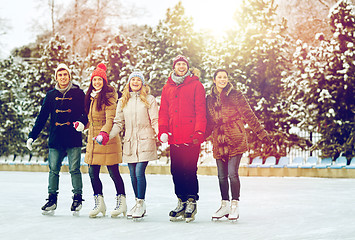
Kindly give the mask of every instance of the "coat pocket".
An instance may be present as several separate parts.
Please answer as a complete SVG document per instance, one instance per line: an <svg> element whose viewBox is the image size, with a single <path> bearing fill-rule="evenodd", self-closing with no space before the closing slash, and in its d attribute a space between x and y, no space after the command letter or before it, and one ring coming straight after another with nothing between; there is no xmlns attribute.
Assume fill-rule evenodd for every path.
<svg viewBox="0 0 355 240"><path fill-rule="evenodd" d="M147 137L148 138L140 138L138 142L138 152L151 152L156 151L156 142L155 138L151 138Z"/></svg>
<svg viewBox="0 0 355 240"><path fill-rule="evenodd" d="M123 148L122 151L124 155L132 155L132 150L131 141L129 140L124 140L123 144Z"/></svg>
<svg viewBox="0 0 355 240"><path fill-rule="evenodd" d="M243 125L241 121L234 121L226 126L225 135L226 133L226 138L228 142L228 144L233 146L238 145L246 141L246 133Z"/></svg>

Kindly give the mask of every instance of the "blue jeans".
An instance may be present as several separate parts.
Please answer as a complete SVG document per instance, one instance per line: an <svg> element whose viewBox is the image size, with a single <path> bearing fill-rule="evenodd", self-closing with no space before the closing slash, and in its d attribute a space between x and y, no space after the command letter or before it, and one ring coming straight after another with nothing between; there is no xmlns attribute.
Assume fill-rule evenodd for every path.
<svg viewBox="0 0 355 240"><path fill-rule="evenodd" d="M62 161L67 153L69 165L69 172L71 175L72 186L73 188L72 192L75 194L82 194L82 188L83 186L82 181L82 177L80 169L81 147L75 147L73 148L61 149L49 148L49 155L48 159L49 169L49 176L48 193L53 194L57 194L59 187L59 173L62 165Z"/></svg>
<svg viewBox="0 0 355 240"><path fill-rule="evenodd" d="M116 196L121 195L126 195L125 193L125 189L123 180L119 171L119 167L118 164L114 164L116 165L108 165L107 168L110 176L114 183L116 191ZM100 171L101 167L100 165L89 165L89 174L92 186L94 192L94 196L99 194L103 195L103 186L99 176Z"/></svg>
<svg viewBox="0 0 355 240"><path fill-rule="evenodd" d="M229 200L229 184L228 179L229 177L231 188L232 200L239 200L240 192L240 181L238 172L242 154L240 154L230 158L228 161L224 161L220 159L216 159L218 174L219 184L222 200Z"/></svg>
<svg viewBox="0 0 355 240"><path fill-rule="evenodd" d="M146 182L145 171L148 164L148 162L141 162L137 163L128 163L128 165L130 173L131 182L133 187L134 193L136 198L141 199L145 199L146 188L147 184Z"/></svg>

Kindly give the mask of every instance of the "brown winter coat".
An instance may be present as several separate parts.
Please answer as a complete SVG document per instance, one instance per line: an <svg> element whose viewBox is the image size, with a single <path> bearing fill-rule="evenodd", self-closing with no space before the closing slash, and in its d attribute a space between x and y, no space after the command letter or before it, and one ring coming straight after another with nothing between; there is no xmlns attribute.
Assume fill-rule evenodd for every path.
<svg viewBox="0 0 355 240"><path fill-rule="evenodd" d="M121 141L119 136L109 140L106 145L99 145L93 138L97 136L101 131L108 133L110 133L113 125L113 121L115 114L117 103L117 92L109 93L110 95L109 100L112 104L109 106L103 105L101 111L97 111L97 95L95 98L91 98L90 108L88 116L89 121L88 126L89 130L87 147L86 148L85 162L90 165L112 165L117 164L122 162L122 152Z"/></svg>
<svg viewBox="0 0 355 240"><path fill-rule="evenodd" d="M255 132L260 140L267 136L267 133L258 120L248 103L246 99L240 91L233 88L232 84L229 82L220 95L215 85L212 87L211 92L207 97L207 122L208 120L206 136L212 133L213 153L214 158L227 160L231 157L248 151L247 135L244 126L244 122L248 124L251 129Z"/></svg>

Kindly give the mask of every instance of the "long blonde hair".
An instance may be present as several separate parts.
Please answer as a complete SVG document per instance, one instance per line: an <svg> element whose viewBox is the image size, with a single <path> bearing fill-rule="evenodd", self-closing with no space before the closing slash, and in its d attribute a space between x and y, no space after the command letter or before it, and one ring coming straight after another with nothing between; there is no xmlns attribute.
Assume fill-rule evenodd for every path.
<svg viewBox="0 0 355 240"><path fill-rule="evenodd" d="M148 94L150 93L150 87L147 85L142 85L141 90L140 88L139 95L141 100L145 105L148 108L150 108L150 105L147 99ZM128 82L124 88L121 99L122 105L122 111L127 104L131 96L130 93L131 90L129 85L131 85Z"/></svg>

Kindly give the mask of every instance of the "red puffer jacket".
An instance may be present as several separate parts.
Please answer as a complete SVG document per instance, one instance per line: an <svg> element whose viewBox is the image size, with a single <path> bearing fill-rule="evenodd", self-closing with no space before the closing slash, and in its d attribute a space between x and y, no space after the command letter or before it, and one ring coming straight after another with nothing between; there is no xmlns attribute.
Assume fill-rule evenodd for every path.
<svg viewBox="0 0 355 240"><path fill-rule="evenodd" d="M161 98L161 104L159 112L159 133L168 133L172 134L169 138L169 144L177 144L192 143L194 133L198 131L205 133L207 121L206 118L206 109L205 90L199 79L196 75L196 70L192 70L193 74L186 77L183 83L177 86L175 82L169 77L167 82L163 88Z"/></svg>

